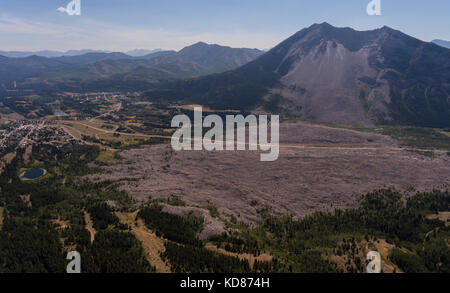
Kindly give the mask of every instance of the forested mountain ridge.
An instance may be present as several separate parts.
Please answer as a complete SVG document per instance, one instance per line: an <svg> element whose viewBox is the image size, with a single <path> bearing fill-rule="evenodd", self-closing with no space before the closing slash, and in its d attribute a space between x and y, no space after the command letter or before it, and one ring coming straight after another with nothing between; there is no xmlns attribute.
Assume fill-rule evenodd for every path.
<svg viewBox="0 0 450 293"><path fill-rule="evenodd" d="M49 58L38 56L32 56L24 58L10 58L0 55L0 82L7 88L13 88L13 81L16 81L17 88L37 90L47 89L56 91L61 90L80 91L91 90L97 91L108 90L119 90L123 91L147 89L163 82L221 72L234 69L247 63L260 56L263 52L255 49L238 49L216 45L210 45L203 43L198 43L183 49L179 52L171 51L161 51L142 56L133 57L122 53L114 53L92 52L81 55Z"/></svg>

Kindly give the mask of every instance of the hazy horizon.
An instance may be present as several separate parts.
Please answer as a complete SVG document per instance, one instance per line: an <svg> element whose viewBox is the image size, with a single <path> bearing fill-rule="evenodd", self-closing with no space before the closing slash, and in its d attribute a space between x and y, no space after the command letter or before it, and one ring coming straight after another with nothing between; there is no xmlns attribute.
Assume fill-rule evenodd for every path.
<svg viewBox="0 0 450 293"><path fill-rule="evenodd" d="M152 48L135 48L123 50L114 50L100 49L102 48L97 49L93 49L89 47L85 48L77 49L59 50L55 49L55 50L51 49L33 50L3 50L0 46L0 51L7 52L28 52L32 53L47 52L52 52L65 53L73 51L90 51L110 53L126 53L136 51L151 51L155 52L166 51L179 51L185 48L193 45L199 43L205 43L209 45L214 45L225 46L235 48L240 48L255 49L263 51L267 51L274 47L267 48L263 48L239 47L235 47L229 46L225 44L205 42L201 40L197 40L199 41L192 43L188 43L179 49ZM427 42L437 41L450 42L450 41L442 39L437 38L429 41L421 40ZM285 40L284 38L274 45L275 46ZM297 31L292 33L292 35L303 29L308 27L304 27ZM377 27L372 30L380 29L382 27ZM343 28L342 26L337 28ZM363 31L369 31L368 29ZM391 29L396 29L395 27ZM330 25L334 26L333 24Z"/></svg>
<svg viewBox="0 0 450 293"><path fill-rule="evenodd" d="M71 0L43 0L36 3L23 0L9 1L0 0L0 36L4 42L0 50L5 51L35 51L101 50L117 52L124 52L136 49L154 50L152 49L177 50L200 41L238 48L256 48L262 50L271 48L296 32L315 23L327 22L336 27L351 27L357 30L369 30L379 28L386 25L422 40L429 41L435 39L450 40L450 21L447 16L450 6L449 1L437 0L431 5L422 1L414 0L382 1L382 16L368 16L365 9L370 0L349 0L344 3L328 0L316 1L286 0L277 2L249 0L245 1L230 0L225 2L200 0L188 2L180 0L161 2L132 0L125 2L117 0L81 1L81 16L70 16L56 9L66 6Z"/></svg>

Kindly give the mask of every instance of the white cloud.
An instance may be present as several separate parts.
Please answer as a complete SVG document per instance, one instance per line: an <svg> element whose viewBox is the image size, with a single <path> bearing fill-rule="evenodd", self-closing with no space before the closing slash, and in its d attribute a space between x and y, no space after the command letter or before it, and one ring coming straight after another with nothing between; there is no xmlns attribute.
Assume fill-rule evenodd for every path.
<svg viewBox="0 0 450 293"><path fill-rule="evenodd" d="M65 13L66 12L66 8L62 7L60 7L56 10L62 13Z"/></svg>

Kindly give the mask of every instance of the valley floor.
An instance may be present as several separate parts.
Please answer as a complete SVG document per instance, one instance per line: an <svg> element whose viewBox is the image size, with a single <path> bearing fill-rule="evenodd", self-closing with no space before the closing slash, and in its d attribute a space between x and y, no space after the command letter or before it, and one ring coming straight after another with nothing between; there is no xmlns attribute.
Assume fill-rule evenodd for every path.
<svg viewBox="0 0 450 293"><path fill-rule="evenodd" d="M90 177L96 181L123 179L121 188L129 193L135 200L146 201L150 195L154 199L175 196L179 197L189 205L198 206L215 206L223 217L234 215L241 221L254 223L259 220L257 209L269 205L275 212L290 213L299 217L321 210L330 210L355 207L360 195L377 189L394 187L402 191L425 190L447 187L450 183L450 158L445 151L436 151L433 158L402 148L391 138L383 135L329 127L301 122L282 124L280 130L280 158L274 162L260 162L258 152L250 151L219 152L193 151L172 152L170 145L160 145L125 151L121 153L122 161L112 162L104 168L102 174L95 174Z"/></svg>

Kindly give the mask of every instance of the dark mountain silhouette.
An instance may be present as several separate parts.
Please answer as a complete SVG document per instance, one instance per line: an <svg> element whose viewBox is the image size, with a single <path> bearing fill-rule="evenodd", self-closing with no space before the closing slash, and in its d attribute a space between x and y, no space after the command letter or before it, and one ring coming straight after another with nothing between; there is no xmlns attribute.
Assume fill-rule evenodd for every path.
<svg viewBox="0 0 450 293"><path fill-rule="evenodd" d="M186 81L178 81L161 90L147 92L149 99L175 100L183 96L186 101L200 103L216 108L228 108L279 113L286 117L295 117L327 122L367 125L379 123L395 123L428 126L450 126L450 50L438 46L432 43L426 43L388 27L369 31L357 31L350 28L337 28L325 23L313 25L300 31L254 61L232 71Z"/></svg>
<svg viewBox="0 0 450 293"><path fill-rule="evenodd" d="M66 64L60 62L60 61L38 56L36 55L24 58L10 58L0 55L0 82L5 83L25 78L26 77L34 76L43 72L51 70L57 70L67 68Z"/></svg>
<svg viewBox="0 0 450 293"><path fill-rule="evenodd" d="M200 42L184 48L178 52L172 51L162 51L142 57L148 60L152 60L151 64L156 65L174 63L190 63L195 64L200 68L203 74L223 72L237 68L255 59L263 54L264 52L257 49L237 48L233 48L224 46L205 44L207 43Z"/></svg>
<svg viewBox="0 0 450 293"><path fill-rule="evenodd" d="M200 42L183 49L178 53L179 57L183 60L194 62L212 73L217 72L225 71L239 67L255 59L265 52L256 49L234 48L216 45L211 45L201 42Z"/></svg>

